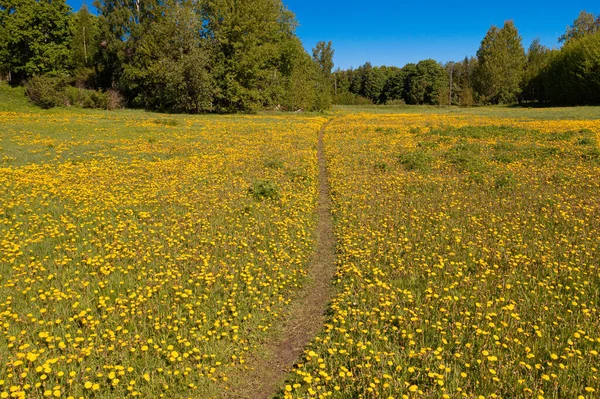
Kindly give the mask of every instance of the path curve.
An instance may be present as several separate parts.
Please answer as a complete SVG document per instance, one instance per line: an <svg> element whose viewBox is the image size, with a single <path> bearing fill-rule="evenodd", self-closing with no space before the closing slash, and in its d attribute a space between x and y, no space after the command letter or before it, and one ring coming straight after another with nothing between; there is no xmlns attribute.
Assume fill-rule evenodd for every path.
<svg viewBox="0 0 600 399"><path fill-rule="evenodd" d="M331 282L335 273L335 242L331 209L330 190L323 141L325 130L334 119L330 119L320 129L318 133L318 145L317 149L319 174L318 183L317 225L316 230L316 246L309 263L307 283L291 307L290 312L283 326L282 332L275 341L266 344L264 351L270 355L260 359L253 359L253 369L244 376L245 384L235 388L225 396L236 398L267 399L272 397L276 394L295 363L302 354L304 349L321 329L325 320L325 312L331 298Z"/></svg>

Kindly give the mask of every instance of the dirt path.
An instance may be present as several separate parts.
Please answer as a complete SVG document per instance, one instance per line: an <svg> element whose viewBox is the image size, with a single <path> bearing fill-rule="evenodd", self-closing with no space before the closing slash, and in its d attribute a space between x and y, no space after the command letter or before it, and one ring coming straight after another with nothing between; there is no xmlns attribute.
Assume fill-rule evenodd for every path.
<svg viewBox="0 0 600 399"><path fill-rule="evenodd" d="M303 351L305 347L320 330L325 320L324 314L331 296L331 281L335 273L335 242L333 232L329 184L323 145L323 135L331 120L322 126L318 134L318 148L319 186L317 211L316 246L309 265L307 284L294 304L291 308L289 316L283 327L282 332L275 341L268 343L264 349L267 355L259 359L254 359L253 370L248 372L242 379L246 382L233 388L225 397L238 398L265 399L270 398L277 393L287 374Z"/></svg>

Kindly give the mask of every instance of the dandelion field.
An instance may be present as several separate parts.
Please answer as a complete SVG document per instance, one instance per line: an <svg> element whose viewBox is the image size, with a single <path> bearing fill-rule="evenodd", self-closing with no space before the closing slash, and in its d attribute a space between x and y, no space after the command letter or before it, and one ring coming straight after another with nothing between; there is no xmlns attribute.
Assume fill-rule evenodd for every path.
<svg viewBox="0 0 600 399"><path fill-rule="evenodd" d="M563 110L537 110L534 117L486 109L457 113L435 110L419 113L340 112L331 116L272 114L253 116L178 116L136 112L46 111L6 106L0 114L0 397L110 398L136 396L178 398L227 398L232 379L241 379L278 333L294 302L307 286L307 268L316 245L318 181L317 133L329 118L324 137L336 243L336 272L326 323L280 386L280 397L399 398L407 397L494 398L595 398L600 390L600 200L600 121Z"/></svg>
<svg viewBox="0 0 600 399"><path fill-rule="evenodd" d="M600 152L598 148L600 121L539 120L442 115L348 115L335 121L329 126L326 144L334 205L333 209L338 246L336 294L331 306L330 320L308 350L284 390L285 397L397 398L401 397L488 398L594 398L600 391L599 371L600 365L600 200Z"/></svg>
<svg viewBox="0 0 600 399"><path fill-rule="evenodd" d="M313 246L316 158L314 133L322 123L319 118L149 118L107 117L103 115L35 115L3 113L0 214L0 397L124 397L129 396L202 397L216 393L227 383L229 370L240 367L286 308L305 279L304 266Z"/></svg>

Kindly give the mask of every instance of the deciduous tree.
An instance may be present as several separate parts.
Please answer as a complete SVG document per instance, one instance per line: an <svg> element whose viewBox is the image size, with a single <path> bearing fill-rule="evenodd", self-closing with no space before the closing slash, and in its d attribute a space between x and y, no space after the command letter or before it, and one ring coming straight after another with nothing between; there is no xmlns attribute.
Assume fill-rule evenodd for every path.
<svg viewBox="0 0 600 399"><path fill-rule="evenodd" d="M600 15L596 16L592 14L585 11L581 11L578 17L574 21L572 25L568 27L565 33L559 37L559 42L567 42L573 39L577 39L589 34L592 34L600 30Z"/></svg>
<svg viewBox="0 0 600 399"><path fill-rule="evenodd" d="M512 21L507 21L501 29L494 26L490 28L485 36L477 53L478 64L475 73L475 88L482 102L495 104L515 102L520 91L520 85L523 76L526 59L521 37Z"/></svg>
<svg viewBox="0 0 600 399"><path fill-rule="evenodd" d="M71 20L70 7L62 0L0 0L0 39L0 69L10 73L15 81L20 81L34 75L63 73L67 70L69 55L68 45L71 37Z"/></svg>

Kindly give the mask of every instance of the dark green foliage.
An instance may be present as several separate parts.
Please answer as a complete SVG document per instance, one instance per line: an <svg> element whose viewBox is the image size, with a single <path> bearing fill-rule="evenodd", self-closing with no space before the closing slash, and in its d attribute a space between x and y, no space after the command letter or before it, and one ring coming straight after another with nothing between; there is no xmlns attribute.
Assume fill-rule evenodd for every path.
<svg viewBox="0 0 600 399"><path fill-rule="evenodd" d="M551 60L545 74L545 88L549 101L556 105L573 105L600 104L600 31L577 39L570 39Z"/></svg>
<svg viewBox="0 0 600 399"><path fill-rule="evenodd" d="M67 70L69 58L69 50L68 45L71 37L70 8L63 0L38 1L34 0L0 0L0 72L9 73L16 83L35 75L48 74L56 75Z"/></svg>
<svg viewBox="0 0 600 399"><path fill-rule="evenodd" d="M523 76L526 59L524 50L521 43L521 37L512 21L506 21L502 29L492 26L485 36L477 53L478 64L475 70L475 89L482 102L495 104L502 103L511 103L515 102L520 92L520 86Z"/></svg>
<svg viewBox="0 0 600 399"><path fill-rule="evenodd" d="M303 92L316 89L319 82L314 80L313 72L301 61L299 66L293 62L300 59L299 53L304 51L294 33L296 22L292 13L285 9L279 0L215 0L207 1L203 8L203 18L216 46L213 74L217 87L214 100L216 110L221 112L244 111L255 111L263 108L277 107L286 98L285 93L291 79L303 78L313 82L312 87L304 87ZM294 100L306 103L311 93L296 93ZM316 94L312 99L317 100Z"/></svg>
<svg viewBox="0 0 600 399"><path fill-rule="evenodd" d="M273 200L279 198L279 192L277 186L272 181L268 180L258 180L253 183L252 187L249 188L248 192L255 200L259 201L267 199Z"/></svg>
<svg viewBox="0 0 600 399"><path fill-rule="evenodd" d="M63 103L91 106L105 103L107 97L109 106L119 99L115 90L119 90L129 105L173 112L252 112L267 108L286 110L322 110L331 107L333 52L331 43L319 42L311 60L295 33L296 22L293 14L285 8L280 0L153 0L124 2L120 0L96 0L94 4L100 13L97 18L84 7L73 15L63 0L0 0L0 76L10 75L15 83L37 75L57 76L70 75L70 84L80 89L103 89L95 92L70 90ZM33 97L46 99L54 96L50 84L44 96L38 96L40 81L31 83ZM59 105L61 101L41 100L45 107Z"/></svg>
<svg viewBox="0 0 600 399"><path fill-rule="evenodd" d="M330 41L326 43L322 41L317 43L316 47L312 51L313 59L318 66L318 68L322 75L326 77L329 80L331 80L332 70L334 66L333 59L334 51L332 47L332 42Z"/></svg>
<svg viewBox="0 0 600 399"><path fill-rule="evenodd" d="M49 76L35 76L28 80L26 87L26 95L33 103L45 109L52 108L63 104L65 99L64 92L61 88L61 84L60 79L48 77Z"/></svg>
<svg viewBox="0 0 600 399"><path fill-rule="evenodd" d="M359 96L369 99L374 103L378 102L386 81L386 77L384 73L380 68L374 67L368 62L361 66L354 72L350 86L350 92Z"/></svg>
<svg viewBox="0 0 600 399"><path fill-rule="evenodd" d="M405 102L405 75L401 68L390 68L390 73L389 71L388 77L384 86L379 100L383 103L388 104L394 101L400 101Z"/></svg>
<svg viewBox="0 0 600 399"><path fill-rule="evenodd" d="M46 109L59 106L75 106L85 108L112 109L120 107L120 100L116 98L114 93L73 87L68 79L64 77L34 76L26 82L26 94L32 103Z"/></svg>
<svg viewBox="0 0 600 399"><path fill-rule="evenodd" d="M551 51L546 47L540 44L539 39L535 39L530 46L527 53L527 57L526 66L521 85L522 91L520 98L523 101L532 102L530 101L545 102L546 100L546 92L544 82L544 73L551 59L552 55Z"/></svg>
<svg viewBox="0 0 600 399"><path fill-rule="evenodd" d="M442 89L447 83L447 76L445 71L441 65L432 59L428 59L417 63L413 74L410 75L408 85L408 91L405 95L405 101L409 104L440 104L440 94Z"/></svg>
<svg viewBox="0 0 600 399"><path fill-rule="evenodd" d="M162 5L162 18L150 20L139 28L145 31L136 41L136 49L123 65L123 71L120 79L119 86L133 105L149 109L155 109L176 112L194 112L211 111L214 90L214 86L210 71L211 57L210 50L204 47L205 42L196 34L201 27L191 3L179 2L167 2Z"/></svg>
<svg viewBox="0 0 600 399"><path fill-rule="evenodd" d="M477 59L473 57L465 57L465 59L461 62L454 64L452 71L453 82L452 97L452 105L469 106L475 105L475 101L473 89L474 83L474 76L477 65Z"/></svg>
<svg viewBox="0 0 600 399"><path fill-rule="evenodd" d="M278 105L281 109L290 111L305 110L311 110L316 107L317 99L317 94L316 87L319 81L314 64L308 55L302 51L299 45L295 43L291 48L289 56L295 66L291 69L290 76L286 79L285 88Z"/></svg>
<svg viewBox="0 0 600 399"><path fill-rule="evenodd" d="M72 16L72 33L69 45L70 49L70 66L75 72L82 69L89 71L94 65L94 61L98 52L100 47L98 18L90 13L85 3L81 9Z"/></svg>
<svg viewBox="0 0 600 399"><path fill-rule="evenodd" d="M447 77L443 67L432 59L421 61L417 64L408 64L402 68L392 67L374 67L368 62L356 70L338 71L334 74L336 85L336 103L353 105L363 102L359 99L367 99L376 104L388 104L393 102L397 104L439 104L441 90L446 85Z"/></svg>
<svg viewBox="0 0 600 399"><path fill-rule="evenodd" d="M349 92L343 92L335 96L334 100L335 104L346 105L370 105L374 103L371 100Z"/></svg>
<svg viewBox="0 0 600 399"><path fill-rule="evenodd" d="M314 108L321 110L330 108L332 100L333 88L333 83L332 70L334 65L333 60L334 50L333 50L331 41L327 43L323 42L318 42L316 46L312 51L313 55L313 61L315 62L317 71L317 80L315 104Z"/></svg>
<svg viewBox="0 0 600 399"><path fill-rule="evenodd" d="M94 0L100 14L96 17L84 7L74 14L63 0L0 0L0 76L12 78L13 85L35 76L70 77L65 81L81 90L61 88L54 94L51 81L34 80L28 87L34 102L48 108L61 104L113 108L124 101L131 106L174 112L254 112L265 109L296 111L328 109L332 102L350 105L395 104L461 105L535 102L556 105L600 104L600 17L583 11L558 41L566 43L561 50L550 50L534 40L525 56L518 31L510 20L501 29L492 26L481 43L477 56L442 65L431 59L398 67L374 66L368 62L356 69L332 71L334 50L331 42L318 42L310 57L295 32L297 23L293 14L278 0L150 0L144 1Z"/></svg>

